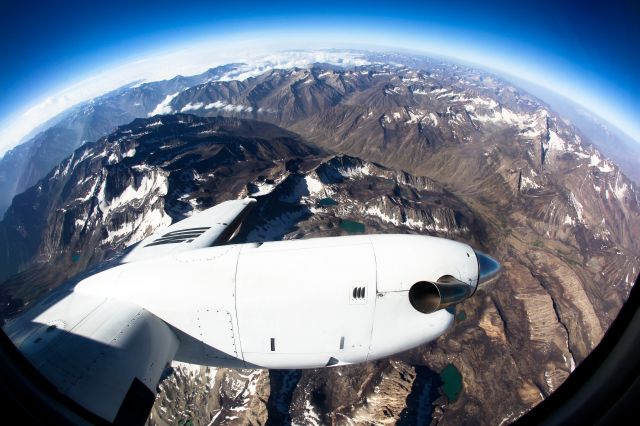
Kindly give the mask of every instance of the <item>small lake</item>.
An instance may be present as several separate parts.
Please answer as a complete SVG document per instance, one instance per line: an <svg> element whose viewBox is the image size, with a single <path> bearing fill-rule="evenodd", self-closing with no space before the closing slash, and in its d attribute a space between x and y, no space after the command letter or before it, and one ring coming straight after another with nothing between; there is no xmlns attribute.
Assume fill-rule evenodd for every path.
<svg viewBox="0 0 640 426"><path fill-rule="evenodd" d="M459 396L462 389L462 376L459 370L452 364L448 364L440 373L440 376L443 383L442 388L444 394L445 394L451 403L457 400Z"/></svg>
<svg viewBox="0 0 640 426"><path fill-rule="evenodd" d="M365 224L354 221L341 219L339 226L347 232L350 233L364 233L365 229Z"/></svg>

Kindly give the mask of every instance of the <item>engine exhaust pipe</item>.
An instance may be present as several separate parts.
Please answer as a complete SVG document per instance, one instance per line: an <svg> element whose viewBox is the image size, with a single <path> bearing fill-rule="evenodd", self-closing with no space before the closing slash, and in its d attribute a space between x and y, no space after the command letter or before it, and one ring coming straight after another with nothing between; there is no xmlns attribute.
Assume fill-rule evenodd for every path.
<svg viewBox="0 0 640 426"><path fill-rule="evenodd" d="M423 281L415 283L409 290L409 299L412 306L420 312L427 314L432 313L438 310L460 302L466 299L472 295L474 291L473 287L460 281L449 275L440 278L437 282Z"/></svg>

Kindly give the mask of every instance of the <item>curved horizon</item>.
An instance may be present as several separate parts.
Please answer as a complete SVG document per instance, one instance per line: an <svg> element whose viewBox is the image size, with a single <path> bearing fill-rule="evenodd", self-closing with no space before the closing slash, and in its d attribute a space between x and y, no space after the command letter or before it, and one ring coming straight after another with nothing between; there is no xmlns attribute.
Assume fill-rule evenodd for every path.
<svg viewBox="0 0 640 426"><path fill-rule="evenodd" d="M574 101L640 142L640 124L636 123L640 110L634 84L640 89L640 83L620 77L625 73L606 73L589 62L573 60L560 49L550 49L543 43L536 44L526 37L516 38L508 31L491 31L480 26L464 25L464 19L452 22L437 16L426 19L386 18L372 17L328 16L302 17L291 26L291 18L272 16L265 20L254 17L232 17L210 23L202 22L151 31L140 29L137 35L127 34L105 43L98 49L74 52L25 78L23 84L16 84L0 98L0 113L6 118L0 124L0 155L17 144L31 131L51 118L73 106L135 81L155 81L176 76L197 74L213 66L255 58L270 52L298 49L363 49L371 51L398 50L439 57L499 73L507 81L509 75L528 81ZM67 63L61 71L60 63ZM69 73L68 67L77 71Z"/></svg>

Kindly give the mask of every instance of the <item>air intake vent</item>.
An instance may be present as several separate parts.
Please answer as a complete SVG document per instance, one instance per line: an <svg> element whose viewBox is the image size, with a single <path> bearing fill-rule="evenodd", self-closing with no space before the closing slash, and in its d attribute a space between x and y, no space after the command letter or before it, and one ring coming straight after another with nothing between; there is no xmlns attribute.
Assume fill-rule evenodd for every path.
<svg viewBox="0 0 640 426"><path fill-rule="evenodd" d="M350 295L351 301L353 303L366 303L366 286L358 286L353 288Z"/></svg>
<svg viewBox="0 0 640 426"><path fill-rule="evenodd" d="M355 299L361 299L365 298L365 294L366 288L364 287L354 287L352 293L352 297Z"/></svg>
<svg viewBox="0 0 640 426"><path fill-rule="evenodd" d="M159 245L180 243L185 242L190 242L201 235L210 228L208 227L199 227L197 228L191 228L173 231L163 235L159 238L147 245L146 247L154 246Z"/></svg>

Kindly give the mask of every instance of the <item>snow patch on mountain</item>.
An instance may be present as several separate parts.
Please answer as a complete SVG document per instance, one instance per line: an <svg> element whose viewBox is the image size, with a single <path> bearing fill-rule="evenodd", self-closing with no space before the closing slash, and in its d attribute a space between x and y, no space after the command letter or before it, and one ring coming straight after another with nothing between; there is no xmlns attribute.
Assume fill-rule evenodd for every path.
<svg viewBox="0 0 640 426"><path fill-rule="evenodd" d="M384 222L394 224L392 225L398 226L401 224L405 224L400 218L398 212L393 212L392 214L388 214L382 211L379 205L373 205L371 206L366 206L361 209L361 213L365 215L377 217Z"/></svg>
<svg viewBox="0 0 640 426"><path fill-rule="evenodd" d="M190 210L186 212L186 216L190 216L202 210L200 207L200 204L197 198L188 193L181 195L177 200L186 203L190 206Z"/></svg>
<svg viewBox="0 0 640 426"><path fill-rule="evenodd" d="M81 202L79 203L85 202L97 195L96 190L100 181L96 176L91 176L91 177L94 181L92 185L88 191L87 191L85 196L77 198L73 201L77 202ZM78 183L78 186L82 185L84 183Z"/></svg>
<svg viewBox="0 0 640 426"><path fill-rule="evenodd" d="M578 222L583 222L583 212L584 210L582 204L580 203L572 192L570 192L569 195L569 201L572 207L573 207L577 217Z"/></svg>
<svg viewBox="0 0 640 426"><path fill-rule="evenodd" d="M567 143L554 131L549 131L549 149L559 151L566 151L567 149Z"/></svg>
<svg viewBox="0 0 640 426"><path fill-rule="evenodd" d="M524 189L536 189L540 188L540 184L539 186L532 178L526 176L522 176L521 184L521 188Z"/></svg>
<svg viewBox="0 0 640 426"><path fill-rule="evenodd" d="M431 90L431 94L436 95L443 94L448 92L451 90L446 88L441 87L439 88L435 88Z"/></svg>
<svg viewBox="0 0 640 426"><path fill-rule="evenodd" d="M257 383L264 371L259 369L253 370L237 370L237 375L240 380L233 380L230 386L232 390L236 392L233 399L236 400L242 399L242 403L239 407L234 407L234 411L240 411L248 409L249 401L253 395L255 395L257 387ZM225 378L232 378L228 374Z"/></svg>
<svg viewBox="0 0 640 426"><path fill-rule="evenodd" d="M425 117L426 113L426 111L420 110L415 110L407 107L406 112L409 118L405 121L405 124L415 124L419 122Z"/></svg>
<svg viewBox="0 0 640 426"><path fill-rule="evenodd" d="M320 426L322 423L320 417L316 411L314 406L310 402L309 398L305 398L305 405L303 413L305 424L315 426Z"/></svg>
<svg viewBox="0 0 640 426"><path fill-rule="evenodd" d="M139 242L151 234L158 229L169 226L172 222L171 217L166 214L164 209L153 209L144 214L138 215L133 222L124 222L120 227L113 230L108 229L108 235L102 242L103 244L116 242L121 238L127 236L126 240L122 241L126 246Z"/></svg>
<svg viewBox="0 0 640 426"><path fill-rule="evenodd" d="M178 371L183 375L192 378L203 378L209 386L211 389L215 383L215 379L218 369L213 367L209 367L193 364L177 361L172 361L171 366L174 370Z"/></svg>
<svg viewBox="0 0 640 426"><path fill-rule="evenodd" d="M493 99L474 98L470 100L473 104L466 104L465 109L473 121L484 124L499 124L511 126L518 128L523 136L530 137L540 136L545 128L545 122L548 112L543 109L539 110L534 113L517 113L506 107L502 106Z"/></svg>
<svg viewBox="0 0 640 426"><path fill-rule="evenodd" d="M324 184L320 181L315 173L314 174L305 176L305 180L307 188L311 196L317 196L322 193L327 196Z"/></svg>
<svg viewBox="0 0 640 426"><path fill-rule="evenodd" d="M395 226L405 226L411 229L419 231L427 231L439 233L456 233L469 231L465 226L458 227L451 218L447 218L447 214L443 209L437 208L428 212L406 208L397 205L387 198L385 198L371 201L363 205L356 205L356 214L366 216L374 217L385 223L389 223ZM345 211L346 215L353 212Z"/></svg>
<svg viewBox="0 0 640 426"><path fill-rule="evenodd" d="M611 163L610 162L605 160L604 162L603 160L603 165L598 167L599 170L604 173L608 173L614 171L614 168L613 168Z"/></svg>
<svg viewBox="0 0 640 426"><path fill-rule="evenodd" d="M605 218L602 218L601 222L597 225L593 231L594 238L600 240L605 241L609 241L610 237L611 237L611 233L607 227Z"/></svg>
<svg viewBox="0 0 640 426"><path fill-rule="evenodd" d="M285 172L278 176L274 179L261 179L251 182L247 186L247 195L253 197L257 196L261 196L269 194L283 181L289 176L289 172ZM246 195L240 194L244 197Z"/></svg>
<svg viewBox="0 0 640 426"><path fill-rule="evenodd" d="M592 167L596 167L598 168L600 172L607 173L614 171L614 169L608 160L603 160L598 154L594 153L590 156L590 161L589 166Z"/></svg>
<svg viewBox="0 0 640 426"><path fill-rule="evenodd" d="M611 190L619 200L623 200L629 189L629 185L622 179L620 173L618 172L612 186L611 182L609 182L609 186Z"/></svg>
<svg viewBox="0 0 640 426"><path fill-rule="evenodd" d="M372 168L370 163L360 163L352 166L340 167L337 168L338 173L343 177L352 179L370 175L372 174Z"/></svg>
<svg viewBox="0 0 640 426"><path fill-rule="evenodd" d="M394 87L386 88L385 87L384 93L387 95L403 95L405 91L403 88L396 86L392 86Z"/></svg>
<svg viewBox="0 0 640 426"><path fill-rule="evenodd" d="M259 196L266 195L272 192L275 188L277 184L265 182L259 182L253 183L248 194L253 197Z"/></svg>
<svg viewBox="0 0 640 426"><path fill-rule="evenodd" d="M302 178L296 177L295 185L288 193L284 194L280 197L281 201L289 203L315 204L316 199L330 197L334 192L331 188L323 183L322 182L315 171L313 171Z"/></svg>
<svg viewBox="0 0 640 426"><path fill-rule="evenodd" d="M493 110L499 107L499 103L494 100L495 99L488 98L476 97L471 99L471 101L474 105L488 109Z"/></svg>
<svg viewBox="0 0 640 426"><path fill-rule="evenodd" d="M151 174L145 174L142 179L138 187L131 185L127 186L121 194L109 200L106 199L105 191L106 187L106 179L103 180L98 196L98 205L105 218L113 211L120 208L127 208L133 206L140 207L144 203L148 203L151 197L157 197L166 196L168 189L168 182L166 174L157 170L152 170Z"/></svg>
<svg viewBox="0 0 640 426"><path fill-rule="evenodd" d="M576 222L572 217L567 214L564 219L563 223L566 225L574 226Z"/></svg>

